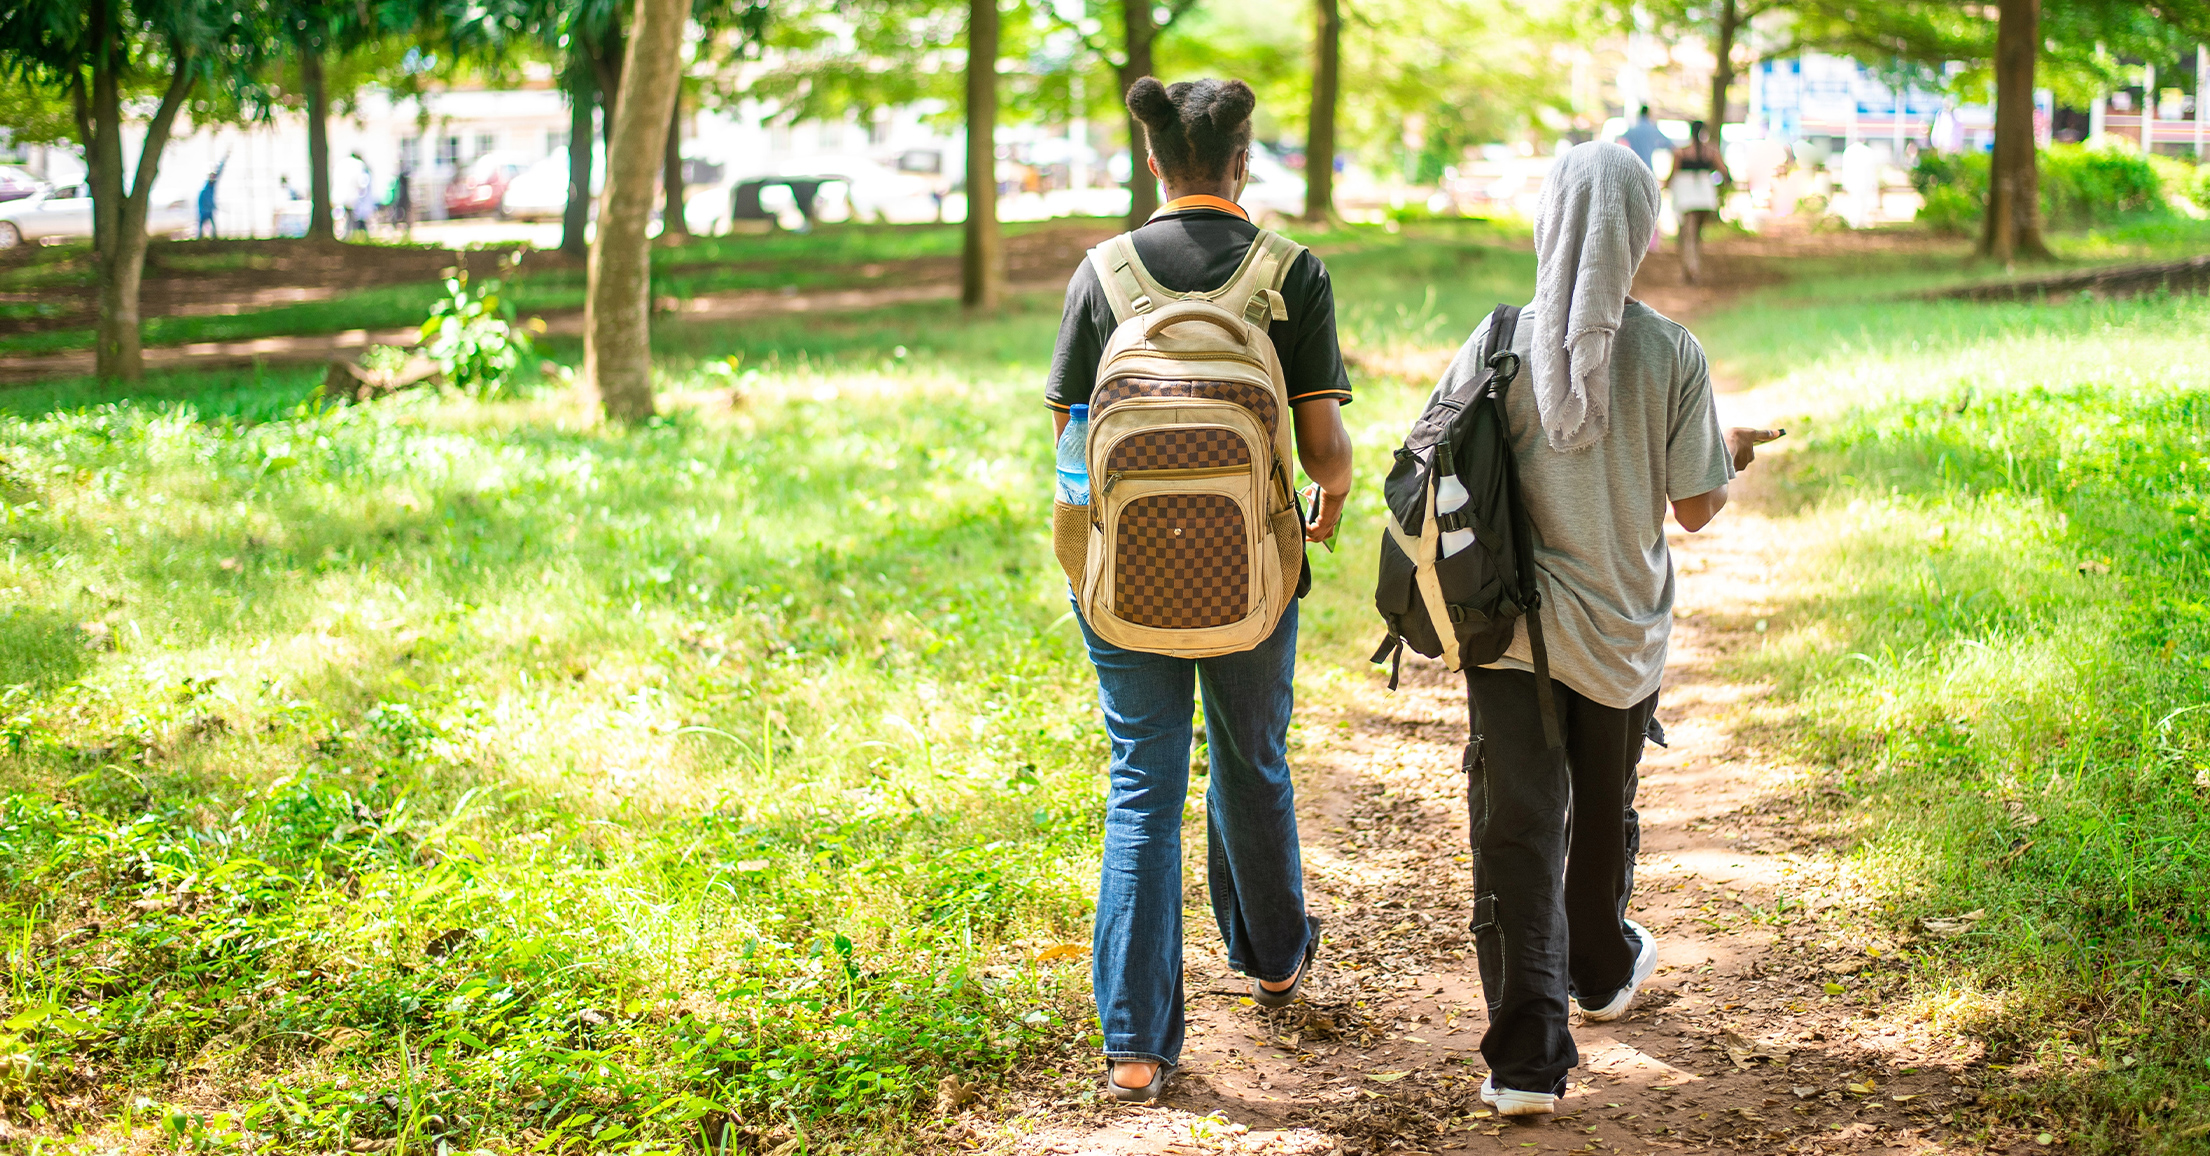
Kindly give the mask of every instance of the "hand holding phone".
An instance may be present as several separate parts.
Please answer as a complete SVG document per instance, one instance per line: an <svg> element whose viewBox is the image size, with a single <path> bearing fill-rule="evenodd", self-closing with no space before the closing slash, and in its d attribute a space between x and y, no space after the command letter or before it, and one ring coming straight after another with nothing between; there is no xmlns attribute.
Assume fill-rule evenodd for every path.
<svg viewBox="0 0 2210 1156"><path fill-rule="evenodd" d="M1738 473L1748 467L1755 459L1755 447L1778 439L1786 434L1786 429L1769 430L1746 427L1734 427L1727 430L1724 436L1734 468Z"/></svg>
<svg viewBox="0 0 2210 1156"><path fill-rule="evenodd" d="M1341 511L1342 498L1327 498L1315 482L1301 492L1306 521L1306 538L1308 542L1318 542L1331 553L1335 551L1333 537Z"/></svg>

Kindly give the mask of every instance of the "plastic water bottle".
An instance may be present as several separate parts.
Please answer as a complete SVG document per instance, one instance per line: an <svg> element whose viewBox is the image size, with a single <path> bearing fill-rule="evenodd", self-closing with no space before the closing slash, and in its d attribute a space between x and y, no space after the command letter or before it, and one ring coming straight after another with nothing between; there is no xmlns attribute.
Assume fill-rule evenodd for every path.
<svg viewBox="0 0 2210 1156"><path fill-rule="evenodd" d="M1438 515L1447 514L1464 507L1471 496L1454 473L1438 478L1436 485L1436 510ZM1447 557L1469 548L1477 538L1470 528L1442 532L1440 539L1441 555Z"/></svg>
<svg viewBox="0 0 2210 1156"><path fill-rule="evenodd" d="M1070 419L1057 443L1057 497L1060 502L1078 506L1089 505L1090 488L1086 465L1086 455L1089 418L1089 407L1083 403L1070 406Z"/></svg>

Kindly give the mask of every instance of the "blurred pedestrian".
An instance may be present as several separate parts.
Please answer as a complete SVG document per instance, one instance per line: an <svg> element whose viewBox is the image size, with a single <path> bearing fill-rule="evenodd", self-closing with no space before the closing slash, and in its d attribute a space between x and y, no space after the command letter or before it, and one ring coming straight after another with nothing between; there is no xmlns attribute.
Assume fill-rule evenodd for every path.
<svg viewBox="0 0 2210 1156"><path fill-rule="evenodd" d="M411 191L412 173L411 166L403 160L395 179L390 203L392 224L403 235L411 235L412 200Z"/></svg>
<svg viewBox="0 0 2210 1156"><path fill-rule="evenodd" d="M1699 283L1701 275L1701 236L1705 225L1716 219L1720 204L1719 193L1721 185L1731 179L1720 149L1708 139L1705 122L1691 121L1688 144L1674 152L1672 172L1669 183L1680 228L1681 258L1685 282L1692 285Z"/></svg>
<svg viewBox="0 0 2210 1156"><path fill-rule="evenodd" d="M1636 120L1620 138L1620 142L1632 151L1647 169L1655 172L1655 154L1660 151L1674 152L1675 144L1655 122L1647 104L1640 107ZM1647 244L1647 252L1656 253L1659 247L1659 233L1653 229Z"/></svg>
<svg viewBox="0 0 2210 1156"><path fill-rule="evenodd" d="M1841 215L1852 228L1869 228L1878 223L1881 207L1881 161L1878 153L1867 143L1860 141L1845 147L1840 164L1843 190L1847 198L1847 211Z"/></svg>
<svg viewBox="0 0 2210 1156"><path fill-rule="evenodd" d="M197 239L219 239L215 217L217 201L217 186L227 161L226 157L210 171L198 195L196 235Z"/></svg>
<svg viewBox="0 0 2210 1156"><path fill-rule="evenodd" d="M372 169L361 153L357 151L349 155L358 167L358 178L354 198L349 210L348 236L367 236L377 205Z"/></svg>
<svg viewBox="0 0 2210 1156"><path fill-rule="evenodd" d="M1653 120L1650 106L1644 105L1639 108L1637 119L1620 138L1620 142L1633 151L1646 167L1654 170L1655 154L1659 151L1673 151L1676 145Z"/></svg>

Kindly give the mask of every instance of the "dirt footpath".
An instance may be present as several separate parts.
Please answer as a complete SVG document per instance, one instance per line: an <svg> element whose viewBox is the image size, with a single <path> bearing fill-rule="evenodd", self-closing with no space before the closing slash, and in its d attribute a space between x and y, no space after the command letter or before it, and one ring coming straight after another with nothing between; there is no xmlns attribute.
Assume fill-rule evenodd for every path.
<svg viewBox="0 0 2210 1156"><path fill-rule="evenodd" d="M1304 1001L1273 1014L1251 1006L1205 915L1202 820L1188 827L1190 1032L1181 1073L1160 1107L1122 1107L1098 1099L1099 1064L1029 1077L951 1126L961 1145L1027 1153L1342 1152L1397 1153L1757 1151L1817 1153L2043 1151L2030 1135L1960 1136L1979 1086L1978 1056L1945 1043L1883 998L1901 987L1894 952L1851 940L1829 917L1854 899L1842 887L1803 778L1762 753L1744 733L1768 707L1768 687L1730 682L1715 670L1723 655L1760 645L1777 564L1773 523L1740 502L1700 536L1672 531L1681 597L1660 715L1672 743L1645 758L1639 800L1644 833L1633 913L1659 937L1661 966L1625 1021L1575 1028L1582 1059L1557 1115L1506 1123L1479 1101L1485 1017L1468 928L1472 892L1459 755L1467 734L1462 682L1432 662L1407 663L1402 690L1389 695L1374 671L1331 672L1329 694L1308 694L1299 712L1302 832L1311 905L1328 920L1323 947Z"/></svg>

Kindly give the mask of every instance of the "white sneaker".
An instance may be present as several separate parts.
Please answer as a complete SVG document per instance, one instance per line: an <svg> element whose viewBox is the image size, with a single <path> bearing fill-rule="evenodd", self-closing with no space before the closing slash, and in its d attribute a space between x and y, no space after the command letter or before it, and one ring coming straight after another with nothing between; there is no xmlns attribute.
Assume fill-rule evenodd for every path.
<svg viewBox="0 0 2210 1156"><path fill-rule="evenodd" d="M1555 1111L1557 1096L1550 1093L1526 1091L1515 1089L1498 1089L1493 1085L1493 1074L1485 1078L1479 1094L1484 1102L1494 1106L1499 1116L1517 1116L1547 1114Z"/></svg>
<svg viewBox="0 0 2210 1156"><path fill-rule="evenodd" d="M1583 1019L1588 1022L1605 1022L1617 1020L1625 1016L1640 988L1654 972L1657 962L1655 941L1653 936L1639 924L1631 920L1624 920L1625 927L1641 942L1629 982L1607 1003L1600 1007L1581 1006Z"/></svg>

